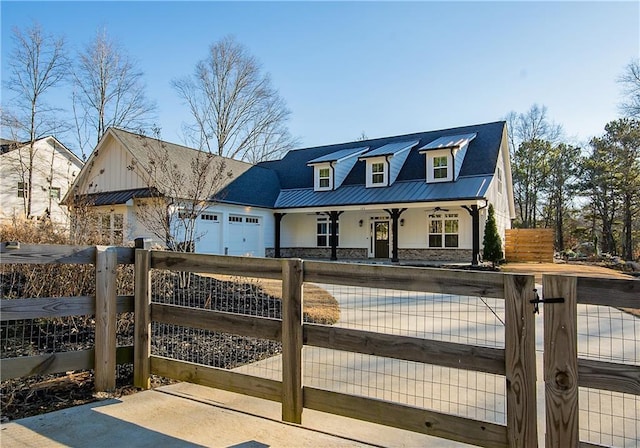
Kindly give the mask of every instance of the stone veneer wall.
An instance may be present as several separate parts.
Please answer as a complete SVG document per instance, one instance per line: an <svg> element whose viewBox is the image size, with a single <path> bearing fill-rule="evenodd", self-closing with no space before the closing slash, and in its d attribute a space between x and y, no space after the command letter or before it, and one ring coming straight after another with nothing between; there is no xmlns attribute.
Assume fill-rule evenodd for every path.
<svg viewBox="0 0 640 448"><path fill-rule="evenodd" d="M414 260L437 261L446 261L471 262L473 252L472 249L432 249L398 249L398 256L400 260Z"/></svg>
<svg viewBox="0 0 640 448"><path fill-rule="evenodd" d="M281 258L298 258L321 259L329 259L331 255L331 248L305 247L295 247L291 248L281 248L280 252ZM337 248L337 256L338 260L344 259L348 260L353 259L366 259L368 255L367 248ZM266 257L274 257L274 248L266 248Z"/></svg>
<svg viewBox="0 0 640 448"><path fill-rule="evenodd" d="M442 261L447 261L470 262L472 257L472 249L398 249L399 260ZM288 258L329 259L331 254L331 248L304 247L294 248L281 248L281 258ZM368 252L366 248L337 248L337 256L338 260L368 260ZM266 257L274 257L274 248L266 248Z"/></svg>

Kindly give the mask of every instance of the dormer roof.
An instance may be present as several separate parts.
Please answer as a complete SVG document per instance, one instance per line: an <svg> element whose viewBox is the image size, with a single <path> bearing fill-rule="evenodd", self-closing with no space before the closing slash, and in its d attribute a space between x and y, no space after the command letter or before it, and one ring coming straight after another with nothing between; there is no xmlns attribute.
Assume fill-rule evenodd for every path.
<svg viewBox="0 0 640 448"><path fill-rule="evenodd" d="M344 149L339 151L333 152L329 154L314 158L314 159L307 162L307 165L311 165L323 163L339 162L344 160L361 154L369 149L368 145L363 147L360 147Z"/></svg>

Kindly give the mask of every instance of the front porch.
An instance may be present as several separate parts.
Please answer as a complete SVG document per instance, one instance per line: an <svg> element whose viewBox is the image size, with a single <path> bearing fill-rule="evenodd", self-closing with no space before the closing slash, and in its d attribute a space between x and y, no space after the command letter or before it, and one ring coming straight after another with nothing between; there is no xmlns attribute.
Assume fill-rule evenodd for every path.
<svg viewBox="0 0 640 448"><path fill-rule="evenodd" d="M434 263L441 264L445 262L478 264L480 260L480 236L484 221L484 204L466 204L409 204L405 207L362 207L358 209L349 208L329 210L287 210L274 213L275 221L274 247L266 247L266 256L277 258L297 258L321 260L342 261L406 263L427 265Z"/></svg>

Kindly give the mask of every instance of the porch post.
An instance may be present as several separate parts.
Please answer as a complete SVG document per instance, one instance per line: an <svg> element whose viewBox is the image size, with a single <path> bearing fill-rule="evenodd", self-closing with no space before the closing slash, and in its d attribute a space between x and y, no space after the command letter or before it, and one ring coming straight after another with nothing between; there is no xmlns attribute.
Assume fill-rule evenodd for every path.
<svg viewBox="0 0 640 448"><path fill-rule="evenodd" d="M274 254L274 258L281 258L281 222L282 218L287 214L283 213L274 212L275 222L275 235Z"/></svg>
<svg viewBox="0 0 640 448"><path fill-rule="evenodd" d="M400 216L403 212L407 210L406 208L399 209L397 208L390 209L392 210L386 209L384 210L390 215L392 222L391 230L392 234L392 253L391 262L399 262L398 251L398 220Z"/></svg>
<svg viewBox="0 0 640 448"><path fill-rule="evenodd" d="M470 207L462 206L468 211L472 218L472 265L478 265L480 257L480 228L479 209L477 205L471 205Z"/></svg>
<svg viewBox="0 0 640 448"><path fill-rule="evenodd" d="M330 238L331 254L330 261L337 261L337 240L338 240L337 236L338 218L344 212L332 211L328 213L330 220Z"/></svg>

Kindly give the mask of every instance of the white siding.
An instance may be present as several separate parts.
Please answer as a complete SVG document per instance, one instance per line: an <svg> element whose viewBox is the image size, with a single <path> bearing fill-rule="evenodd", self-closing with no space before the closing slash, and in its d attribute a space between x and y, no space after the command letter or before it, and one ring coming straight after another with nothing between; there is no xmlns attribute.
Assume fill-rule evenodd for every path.
<svg viewBox="0 0 640 448"><path fill-rule="evenodd" d="M138 170L127 168L135 166L130 152L125 149L118 141L110 135L99 150L97 154L94 153L92 157L87 163L90 164L89 171L85 173L78 191L85 194L143 188L147 186L136 172Z"/></svg>
<svg viewBox="0 0 640 448"><path fill-rule="evenodd" d="M59 204L75 178L79 173L83 163L68 153L66 149L60 148L54 138L45 138L35 142L35 152L34 167L32 176L31 203L31 215L35 217L42 217L48 208L52 221L66 225L69 221L67 208ZM2 155L0 161L0 221L10 220L16 217L23 217L25 213L25 203L23 198L18 197L18 182L22 182L19 166L21 160L28 161L28 148L19 148ZM60 189L60 197L50 197L50 188Z"/></svg>

